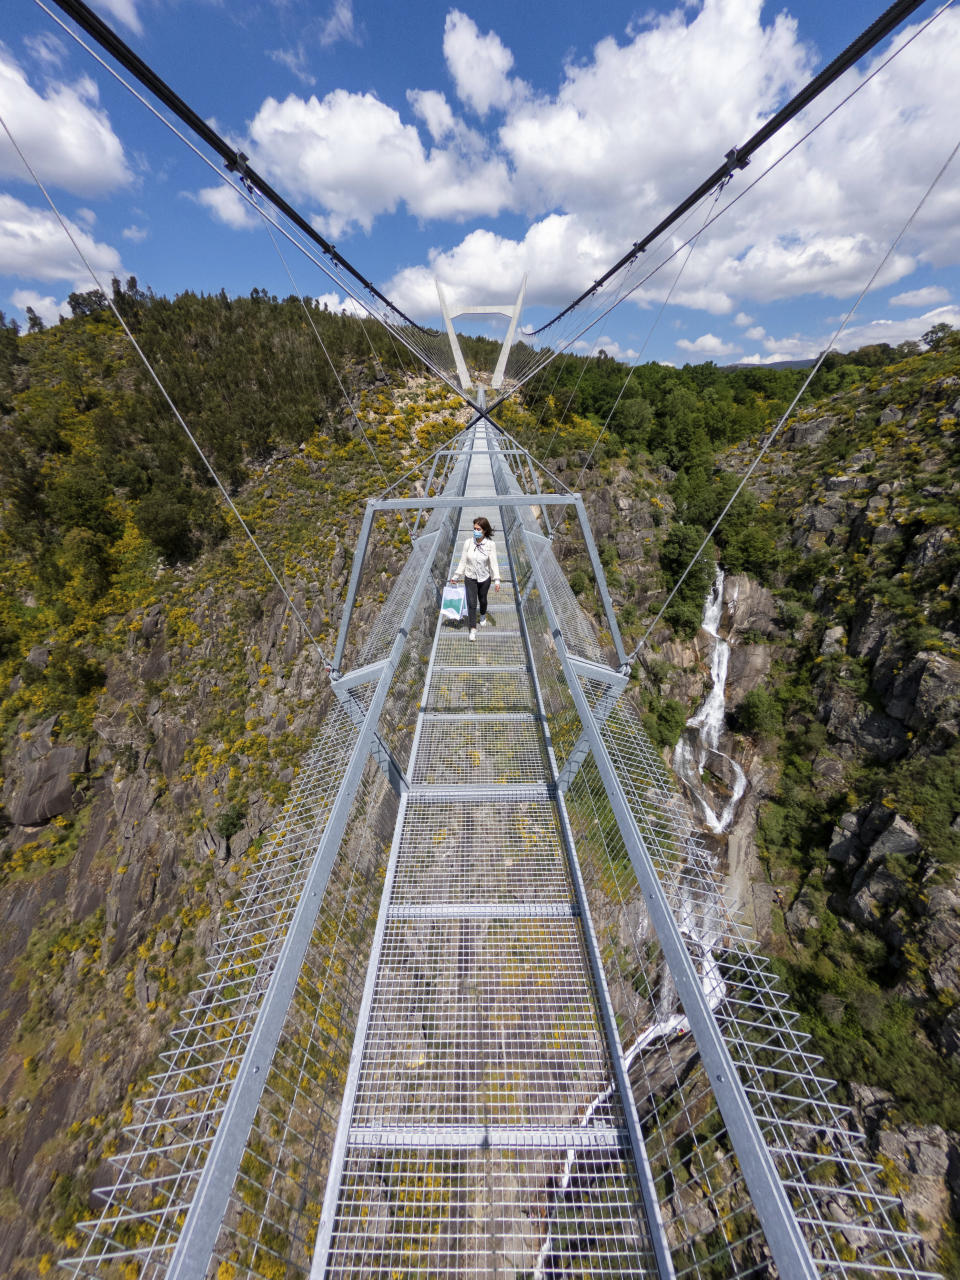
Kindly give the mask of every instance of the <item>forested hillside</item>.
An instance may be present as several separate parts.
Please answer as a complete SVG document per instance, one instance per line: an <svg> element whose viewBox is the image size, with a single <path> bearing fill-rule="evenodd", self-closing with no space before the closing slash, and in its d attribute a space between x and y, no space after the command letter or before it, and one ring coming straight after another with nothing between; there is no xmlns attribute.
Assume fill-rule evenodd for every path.
<svg viewBox="0 0 960 1280"><path fill-rule="evenodd" d="M225 902L259 849L331 699L323 664L100 297L74 298L76 316L53 329L22 335L3 327L0 495L0 726L3 734L0 839L0 1275L34 1277L78 1244L73 1223L89 1214L132 1096L217 934ZM117 293L121 309L326 655L331 653L364 496L376 492L461 429L463 414L457 398L422 379L404 377L393 341L359 321L311 309L316 325L353 405L347 405L298 300L146 297L132 284ZM359 640L410 539L401 521L378 520L367 598L354 627Z"/></svg>
<svg viewBox="0 0 960 1280"><path fill-rule="evenodd" d="M323 666L100 296L74 296L72 318L44 332L0 326L0 799L0 1274L35 1276L72 1248L136 1088L217 932L224 906L278 809L330 699ZM656 628L635 665L633 688L655 741L670 754L709 684L710 643L699 622L719 562L726 575L722 631L732 645L723 749L744 768L750 785L716 851L794 996L818 1049L859 1110L894 1187L907 1190L916 1222L953 1268L942 1226L951 1217L949 1171L958 1166L960 1117L960 785L960 335L939 329L924 343L830 356L809 395ZM363 501L448 439L466 419L456 397L407 368L391 338L368 323L264 296L154 298L129 281L114 298L325 652L331 652ZM806 371L643 365L632 372L604 357L557 361L503 413L504 425L586 498L628 646L639 639ZM401 521L380 520L360 635L410 541ZM582 603L599 614L588 563L571 527L556 539ZM729 795L729 777L704 771L705 795ZM349 406L316 340L315 324L351 402ZM478 339L467 358L490 354Z"/></svg>

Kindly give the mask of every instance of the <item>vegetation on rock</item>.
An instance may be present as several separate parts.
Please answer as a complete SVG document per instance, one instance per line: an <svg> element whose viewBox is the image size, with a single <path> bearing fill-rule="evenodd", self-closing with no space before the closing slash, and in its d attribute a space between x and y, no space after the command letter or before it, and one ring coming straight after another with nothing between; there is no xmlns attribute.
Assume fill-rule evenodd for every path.
<svg viewBox="0 0 960 1280"><path fill-rule="evenodd" d="M947 329L914 343L828 356L799 412L768 454L652 634L634 670L648 730L661 747L672 748L708 682L697 631L717 562L737 584L762 583L771 605L736 633L728 691L728 740L761 790L756 840L771 904L757 923L827 1068L855 1104L864 1086L883 1102L883 1125L937 1125L952 1131L951 1150L960 1152L960 660L960 334ZM597 359L568 362L555 382L545 377L513 424L531 450L546 449L563 481L585 493L628 649L642 636L804 376L804 371L636 368L617 403L628 369ZM603 621L577 531L567 524L556 541L568 567L580 576L580 598ZM943 1222L928 1224L949 1274L958 1274ZM725 616L738 615L734 592Z"/></svg>

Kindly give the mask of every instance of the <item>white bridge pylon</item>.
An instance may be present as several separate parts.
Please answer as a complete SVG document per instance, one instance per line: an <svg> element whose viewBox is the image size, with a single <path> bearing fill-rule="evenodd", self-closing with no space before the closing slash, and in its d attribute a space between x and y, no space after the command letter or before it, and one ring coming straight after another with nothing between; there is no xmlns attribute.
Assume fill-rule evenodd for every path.
<svg viewBox="0 0 960 1280"><path fill-rule="evenodd" d="M473 387L452 321L462 315L500 315L508 317L510 322L490 385L493 390L502 387L508 355L515 339L516 330L524 300L527 278L525 273L514 304L473 304L465 305L454 311L450 311L439 277L435 279L442 315L454 358L457 374L462 390L469 391Z"/></svg>

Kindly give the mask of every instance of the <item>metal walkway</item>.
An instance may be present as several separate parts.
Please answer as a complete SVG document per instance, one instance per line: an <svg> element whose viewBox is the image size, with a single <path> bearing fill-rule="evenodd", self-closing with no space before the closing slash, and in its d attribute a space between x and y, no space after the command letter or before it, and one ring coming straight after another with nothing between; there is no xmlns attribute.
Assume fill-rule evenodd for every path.
<svg viewBox="0 0 960 1280"><path fill-rule="evenodd" d="M409 792L401 802L329 1185L313 1269L314 1276L430 1275L439 1277L552 1276L574 1256L581 1274L657 1275L627 1118L638 1131L632 1097L621 1092L622 1064L590 922L573 876L556 789L556 770L537 712L534 686L512 583L506 580L502 592L490 591L489 621L470 642L466 623L438 622L412 751ZM453 563L478 514L500 527L500 512L488 505L495 490L484 427L477 427Z"/></svg>
<svg viewBox="0 0 960 1280"><path fill-rule="evenodd" d="M106 1207L69 1266L74 1275L109 1280L454 1280L597 1280L623 1276L690 1280L927 1277L922 1250L809 1048L771 968L725 903L722 881L627 698L621 641L581 497L562 490L505 434L480 419L438 455L416 494L389 492L366 505L335 657L335 705L272 837L249 865L232 915L146 1092L137 1100ZM437 620L440 591L478 514L495 526L504 585L477 637ZM367 557L383 512L416 511L414 546L365 636L352 606L383 584ZM610 633L600 638L569 586L551 547L558 508L575 515Z"/></svg>

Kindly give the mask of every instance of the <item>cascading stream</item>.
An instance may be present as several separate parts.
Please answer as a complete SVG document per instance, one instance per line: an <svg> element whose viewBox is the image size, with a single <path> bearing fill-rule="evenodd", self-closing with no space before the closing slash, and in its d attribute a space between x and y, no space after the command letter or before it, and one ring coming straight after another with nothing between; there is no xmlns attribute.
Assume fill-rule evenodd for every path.
<svg viewBox="0 0 960 1280"><path fill-rule="evenodd" d="M746 777L740 765L718 747L725 722L725 687L731 646L718 634L723 602L724 572L718 565L715 579L705 603L701 627L714 639L711 657L711 686L701 706L688 721L674 751L673 766L676 773L688 786L706 823L714 834L722 834L728 830L733 820L737 806L746 789ZM718 813L710 795L702 780L702 773L712 757L726 761L733 775L731 794Z"/></svg>

